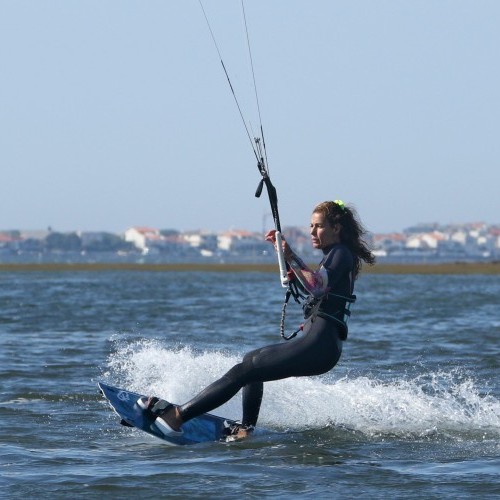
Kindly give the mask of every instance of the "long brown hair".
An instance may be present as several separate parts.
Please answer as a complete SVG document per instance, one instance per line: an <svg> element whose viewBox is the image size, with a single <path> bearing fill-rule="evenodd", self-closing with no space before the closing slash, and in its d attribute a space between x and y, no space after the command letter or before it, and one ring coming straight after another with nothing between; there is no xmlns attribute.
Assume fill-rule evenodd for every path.
<svg viewBox="0 0 500 500"><path fill-rule="evenodd" d="M341 227L340 236L341 242L347 246L353 254L355 262L354 265L354 277L357 277L361 269L363 261L372 266L375 262L375 258L369 246L363 238L366 233L366 231L362 224L356 211L352 206L347 206L339 200L334 201L325 201L320 203L313 209L313 213L321 213L332 227L338 223Z"/></svg>

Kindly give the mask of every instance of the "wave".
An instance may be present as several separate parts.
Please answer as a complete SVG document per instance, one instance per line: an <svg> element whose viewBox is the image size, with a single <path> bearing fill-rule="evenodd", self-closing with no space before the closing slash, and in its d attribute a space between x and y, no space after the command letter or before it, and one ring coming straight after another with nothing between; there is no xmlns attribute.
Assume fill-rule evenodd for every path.
<svg viewBox="0 0 500 500"><path fill-rule="evenodd" d="M500 435L500 401L492 395L482 394L472 378L453 370L428 373L408 379L398 376L392 380L382 380L372 376L345 376L341 379L335 378L335 371L323 377L294 378L266 383L259 424L272 429L299 431L329 427L340 428L370 436L389 436L405 438L419 438L435 436L470 439L497 439ZM109 383L141 393L157 395L170 401L179 403L187 401L212 381L217 379L241 359L240 355L224 351L197 351L190 347L168 347L156 340L143 340L130 343L116 343L116 348L108 359L102 375ZM235 419L241 418L241 394L212 412L216 414Z"/></svg>

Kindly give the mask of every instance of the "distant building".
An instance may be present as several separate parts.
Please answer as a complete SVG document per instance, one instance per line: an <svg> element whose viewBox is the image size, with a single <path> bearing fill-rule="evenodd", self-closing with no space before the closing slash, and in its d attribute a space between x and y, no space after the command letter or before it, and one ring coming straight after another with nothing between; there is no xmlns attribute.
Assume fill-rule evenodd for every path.
<svg viewBox="0 0 500 500"><path fill-rule="evenodd" d="M268 250L269 244L263 240L261 233L258 233L241 230L231 230L219 234L217 239L218 241L218 249L229 252L240 253L246 253L250 252L261 253Z"/></svg>
<svg viewBox="0 0 500 500"><path fill-rule="evenodd" d="M493 246L498 249L500 249L500 227L491 227L488 232L493 242Z"/></svg>
<svg viewBox="0 0 500 500"><path fill-rule="evenodd" d="M4 231L0 233L0 252L11 252L17 250L20 240L19 233L12 231Z"/></svg>
<svg viewBox="0 0 500 500"><path fill-rule="evenodd" d="M46 230L34 230L20 231L20 235L21 239L26 239L45 240L50 233L53 232L49 229Z"/></svg>
<svg viewBox="0 0 500 500"><path fill-rule="evenodd" d="M406 237L403 233L396 233L377 234L373 234L371 238L371 243L373 247L373 252L376 257L387 257L388 254L395 252L401 252L405 248L406 244Z"/></svg>
<svg viewBox="0 0 500 500"><path fill-rule="evenodd" d="M406 248L417 249L428 249L437 250L439 243L445 240L445 236L440 232L435 230L429 233L417 234L411 234L408 238L406 242Z"/></svg>
<svg viewBox="0 0 500 500"><path fill-rule="evenodd" d="M82 247L87 247L95 245L100 243L105 240L109 233L103 232L92 231L90 232L86 231L82 231L77 233L81 240Z"/></svg>
<svg viewBox="0 0 500 500"><path fill-rule="evenodd" d="M162 234L160 230L148 227L133 227L124 232L124 237L125 241L130 242L144 255L165 253L178 254L189 248L189 245L180 233L171 231L166 234Z"/></svg>
<svg viewBox="0 0 500 500"><path fill-rule="evenodd" d="M134 246L144 254L148 254L154 248L163 240L159 230L153 228L140 226L142 227L132 227L125 231L124 236L125 241L133 243Z"/></svg>
<svg viewBox="0 0 500 500"><path fill-rule="evenodd" d="M190 231L182 234L183 239L192 247L207 251L216 251L218 246L218 237L216 233L205 231Z"/></svg>

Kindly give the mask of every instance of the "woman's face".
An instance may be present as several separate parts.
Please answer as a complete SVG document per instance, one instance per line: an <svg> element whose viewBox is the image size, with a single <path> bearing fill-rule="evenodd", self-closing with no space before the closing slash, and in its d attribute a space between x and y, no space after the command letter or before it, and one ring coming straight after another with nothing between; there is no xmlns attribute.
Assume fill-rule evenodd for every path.
<svg viewBox="0 0 500 500"><path fill-rule="evenodd" d="M332 226L330 224L322 213L314 212L311 217L311 221L310 230L312 246L317 249L324 249L340 242L340 231L341 227L339 223Z"/></svg>

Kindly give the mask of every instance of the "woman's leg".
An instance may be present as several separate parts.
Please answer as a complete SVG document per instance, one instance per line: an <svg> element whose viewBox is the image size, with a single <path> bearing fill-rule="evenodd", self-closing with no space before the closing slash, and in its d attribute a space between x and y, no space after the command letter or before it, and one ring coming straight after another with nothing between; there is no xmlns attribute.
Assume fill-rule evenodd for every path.
<svg viewBox="0 0 500 500"><path fill-rule="evenodd" d="M179 416L184 422L220 406L229 400L242 388L250 384L259 383L295 376L305 376L318 375L329 371L337 362L341 353L342 343L339 339L338 332L323 318L317 317L313 323L308 323L303 336L296 340L264 347L250 352L245 355L242 361L229 370L224 376L210 385L188 402L178 407ZM262 396L262 386L250 385L244 406L244 418L256 422Z"/></svg>
<svg viewBox="0 0 500 500"><path fill-rule="evenodd" d="M243 386L242 402L243 406L242 423L244 426L255 427L259 414L262 401L264 384L261 382L253 382Z"/></svg>
<svg viewBox="0 0 500 500"><path fill-rule="evenodd" d="M177 407L175 412L170 412L165 416L173 428L178 428L183 423L195 417L219 407L233 397L241 388L248 386L247 393L244 397L244 411L243 422L255 425L259 412L263 389L263 382L281 379L294 376L305 376L318 375L329 371L337 362L340 356L342 348L342 343L336 330L322 318L317 317L313 324L308 324L304 335L300 338L290 342L277 344L258 349L246 354L241 362L234 366L222 377L207 387L200 393L188 402Z"/></svg>

